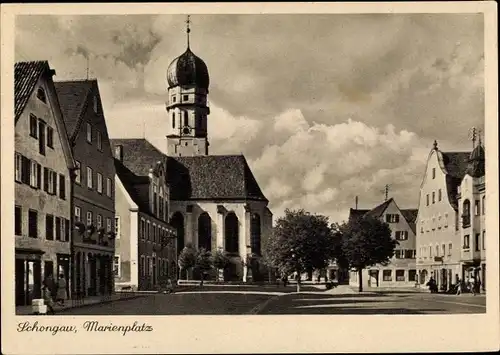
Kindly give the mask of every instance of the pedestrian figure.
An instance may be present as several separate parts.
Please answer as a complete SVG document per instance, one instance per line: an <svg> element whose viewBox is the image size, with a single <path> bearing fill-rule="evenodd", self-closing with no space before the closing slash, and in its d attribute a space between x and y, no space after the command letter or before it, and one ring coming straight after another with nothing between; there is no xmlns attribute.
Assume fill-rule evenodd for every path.
<svg viewBox="0 0 500 355"><path fill-rule="evenodd" d="M49 286L44 282L42 287L42 291L43 295L44 303L47 307L48 309L48 313L53 315L55 314L54 307L54 302L52 296L51 290Z"/></svg>
<svg viewBox="0 0 500 355"><path fill-rule="evenodd" d="M60 274L57 286L57 302L64 306L65 302L67 298L67 288L66 290L67 284L63 274Z"/></svg>
<svg viewBox="0 0 500 355"><path fill-rule="evenodd" d="M437 286L435 281L433 277L431 276L429 280L426 285L427 286L428 286L431 293L436 293L437 291Z"/></svg>
<svg viewBox="0 0 500 355"><path fill-rule="evenodd" d="M167 282L167 293L173 293L174 291L173 283L172 283L171 279L168 279Z"/></svg>
<svg viewBox="0 0 500 355"><path fill-rule="evenodd" d="M462 291L462 281L459 277L457 280L456 289L456 295L460 295Z"/></svg>
<svg viewBox="0 0 500 355"><path fill-rule="evenodd" d="M470 281L470 289L471 293L475 296L476 292L476 282L474 276L471 276Z"/></svg>
<svg viewBox="0 0 500 355"><path fill-rule="evenodd" d="M52 272L51 271L44 280L43 283L49 290L51 295L53 298L54 300L55 295L56 287L53 276Z"/></svg>

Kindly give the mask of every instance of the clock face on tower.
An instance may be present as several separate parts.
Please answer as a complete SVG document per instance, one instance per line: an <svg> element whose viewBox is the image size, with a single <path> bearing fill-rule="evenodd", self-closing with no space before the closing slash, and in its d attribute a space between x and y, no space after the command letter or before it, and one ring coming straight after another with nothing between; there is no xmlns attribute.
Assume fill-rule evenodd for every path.
<svg viewBox="0 0 500 355"><path fill-rule="evenodd" d="M186 135L190 134L191 132L191 128L188 126L184 126L182 129L182 133Z"/></svg>

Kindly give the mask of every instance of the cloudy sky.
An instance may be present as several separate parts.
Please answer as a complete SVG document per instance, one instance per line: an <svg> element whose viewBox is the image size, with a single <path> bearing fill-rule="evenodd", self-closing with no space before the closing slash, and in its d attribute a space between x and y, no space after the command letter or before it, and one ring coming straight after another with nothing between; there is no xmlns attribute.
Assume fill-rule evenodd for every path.
<svg viewBox="0 0 500 355"><path fill-rule="evenodd" d="M419 188L427 156L435 138L443 150L469 150L468 129L473 126L484 128L484 47L482 14L380 14L374 15L329 14L321 15L192 15L191 49L208 64L211 79L209 129L211 154L245 154L275 216L281 216L285 208L301 208L329 216L332 222L344 220L358 195L360 208L370 208L384 201L384 185L390 184L390 194L401 207L417 208ZM165 136L168 123L165 109L166 93L166 71L170 62L186 49L185 15L123 15L119 16L19 16L16 20L16 60L46 59L57 72L56 80L81 79L86 77L86 56L90 57L90 76L98 79L109 133L112 138L145 137L163 151L166 146Z"/></svg>

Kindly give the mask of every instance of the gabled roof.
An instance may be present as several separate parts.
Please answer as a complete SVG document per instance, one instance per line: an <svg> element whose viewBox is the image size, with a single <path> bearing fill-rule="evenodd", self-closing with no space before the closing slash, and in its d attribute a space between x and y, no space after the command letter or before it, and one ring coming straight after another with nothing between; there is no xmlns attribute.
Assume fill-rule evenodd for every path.
<svg viewBox="0 0 500 355"><path fill-rule="evenodd" d="M348 219L350 220L363 217L369 210L365 209L361 210L359 209L355 209L351 208L349 213L349 217Z"/></svg>
<svg viewBox="0 0 500 355"><path fill-rule="evenodd" d="M154 169L158 162L166 163L166 156L153 145L145 139L111 139L110 141L113 151L120 144L123 148L123 164L133 173L138 176L148 176L150 169Z"/></svg>
<svg viewBox="0 0 500 355"><path fill-rule="evenodd" d="M369 216L376 218L380 218L385 210L386 210L390 203L394 201L393 198L389 198L389 199L385 201L381 204L377 206L368 212L366 215Z"/></svg>
<svg viewBox="0 0 500 355"><path fill-rule="evenodd" d="M32 61L28 62L17 62L14 66L14 94L15 122L17 122L25 107L33 91L38 80L42 74L51 70L47 61Z"/></svg>
<svg viewBox="0 0 500 355"><path fill-rule="evenodd" d="M54 83L59 100L69 138L73 139L78 128L78 124L81 118L83 110L87 101L87 98L93 86L96 82L96 80L77 80L75 81L59 81Z"/></svg>
<svg viewBox="0 0 500 355"><path fill-rule="evenodd" d="M171 189L171 198L174 200L203 200L207 199L242 200L251 199L255 200L268 201L262 192L243 155L210 155L206 156L180 157L168 157L167 162L167 176Z"/></svg>
<svg viewBox="0 0 500 355"><path fill-rule="evenodd" d="M132 200L136 203L140 210L140 211L144 212L149 213L149 201L141 197L140 193L137 189L139 184L140 185L149 183L149 178L145 177L138 176L128 169L123 163L116 159L115 160L115 167L116 173Z"/></svg>

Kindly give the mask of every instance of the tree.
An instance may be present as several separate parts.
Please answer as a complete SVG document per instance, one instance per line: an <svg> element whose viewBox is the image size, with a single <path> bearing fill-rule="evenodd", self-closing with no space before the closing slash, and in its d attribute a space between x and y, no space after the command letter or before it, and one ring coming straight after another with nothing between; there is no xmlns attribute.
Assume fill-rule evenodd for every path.
<svg viewBox="0 0 500 355"><path fill-rule="evenodd" d="M178 265L181 270L185 270L187 271L194 267L196 264L196 252L194 248L193 248L191 244L187 244L183 249L179 255L178 260ZM186 272L186 276L189 281L189 276Z"/></svg>
<svg viewBox="0 0 500 355"><path fill-rule="evenodd" d="M221 249L217 249L219 250L214 251L212 258L213 262L213 266L217 269L217 280L220 281L220 276L222 270L222 274L229 267L231 262L229 258L225 252ZM224 281L223 278L222 281Z"/></svg>
<svg viewBox="0 0 500 355"><path fill-rule="evenodd" d="M204 279L207 272L212 269L212 265L213 265L211 252L207 250L204 248L200 248L197 253L196 255L195 264L195 268L200 271L201 277L201 286L203 286Z"/></svg>
<svg viewBox="0 0 500 355"><path fill-rule="evenodd" d="M394 253L394 249L398 242L391 237L391 230L388 224L369 216L364 217L350 220L350 221L339 226L334 231L337 247L335 249L336 256L341 263L348 264L350 268L354 268L358 272L359 282L359 291L362 292L362 270L367 267L377 264L387 265ZM338 238L341 238L340 247Z"/></svg>
<svg viewBox="0 0 500 355"><path fill-rule="evenodd" d="M278 219L274 228L273 233L266 248L266 255L272 264L276 266L282 275L286 275L296 271L299 276L297 283L297 292L300 292L300 277L301 273L308 270L326 268L333 257L333 235L328 222L328 218L321 215L311 214L303 210L293 211L286 209L285 216Z"/></svg>

